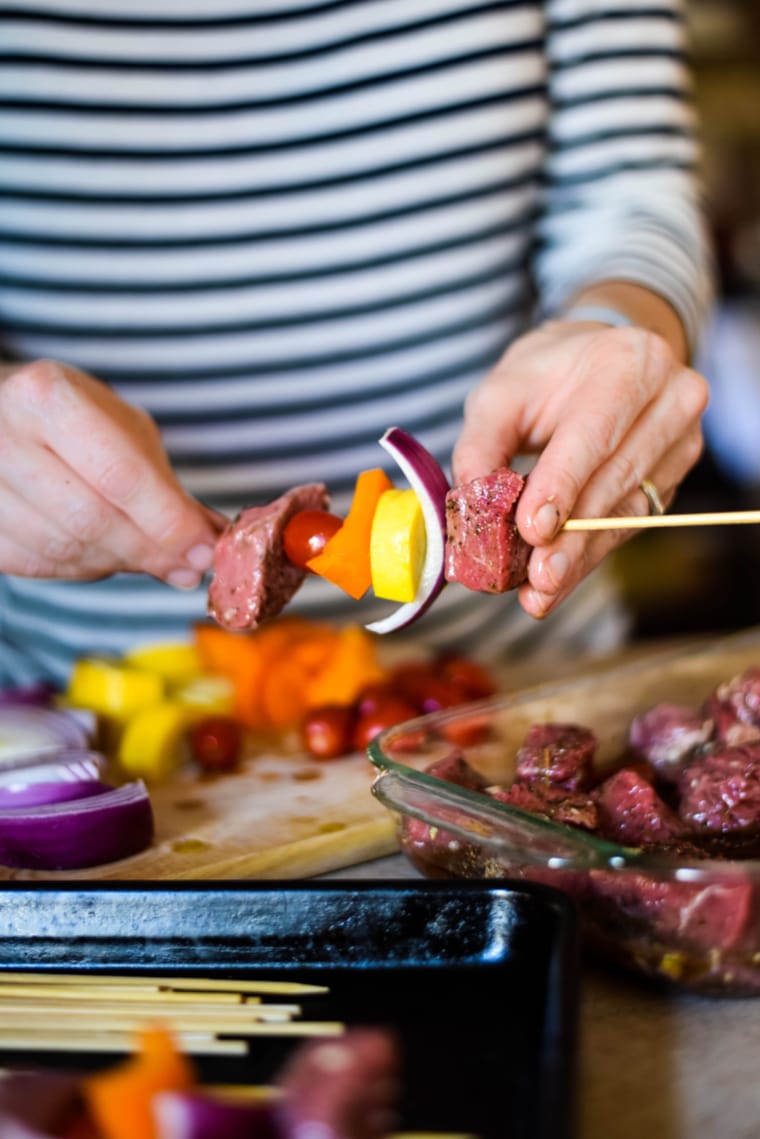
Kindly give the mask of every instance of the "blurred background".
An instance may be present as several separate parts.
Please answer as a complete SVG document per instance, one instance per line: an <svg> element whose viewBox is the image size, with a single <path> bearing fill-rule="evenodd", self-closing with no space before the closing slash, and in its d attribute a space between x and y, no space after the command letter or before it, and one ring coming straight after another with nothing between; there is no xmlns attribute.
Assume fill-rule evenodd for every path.
<svg viewBox="0 0 760 1139"><path fill-rule="evenodd" d="M718 298L695 365L711 382L711 400L705 423L707 446L705 456L681 487L673 511L760 509L760 0L687 0L697 107L701 120L707 212L717 255ZM760 525L645 531L619 552L616 563L633 615L634 635L642 639L673 634L729 631L760 623Z"/></svg>

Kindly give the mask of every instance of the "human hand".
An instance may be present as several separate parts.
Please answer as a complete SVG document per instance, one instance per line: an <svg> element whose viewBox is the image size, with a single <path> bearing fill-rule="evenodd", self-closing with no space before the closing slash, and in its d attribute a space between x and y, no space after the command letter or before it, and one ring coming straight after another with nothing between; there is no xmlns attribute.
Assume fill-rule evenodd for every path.
<svg viewBox="0 0 760 1139"><path fill-rule="evenodd" d="M0 572L20 576L92 581L119 571L148 573L182 589L196 587L211 563L212 549L225 520L190 497L178 483L164 451L157 426L147 413L123 401L107 386L75 368L45 360L0 369Z"/></svg>
<svg viewBox="0 0 760 1139"><path fill-rule="evenodd" d="M640 485L645 478L653 482L666 506L672 499L679 484L703 451L701 419L708 400L708 387L703 377L680 362L665 339L642 328L611 328L601 324L552 321L518 339L467 399L463 427L452 458L454 481L464 482L513 461L516 455L538 455L518 505L516 519L521 534L533 547L526 582L519 590L519 601L530 616L546 617L612 549L631 536L625 531L561 532L567 518L643 514L648 505Z"/></svg>

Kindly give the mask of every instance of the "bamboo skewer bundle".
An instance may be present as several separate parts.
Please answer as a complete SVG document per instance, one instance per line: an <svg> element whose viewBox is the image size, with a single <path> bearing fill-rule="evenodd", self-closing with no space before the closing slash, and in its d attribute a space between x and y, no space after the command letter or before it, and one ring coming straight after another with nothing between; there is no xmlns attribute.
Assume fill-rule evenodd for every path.
<svg viewBox="0 0 760 1139"><path fill-rule="evenodd" d="M248 1051L248 1037L299 1037L340 1035L346 1027L339 1021L302 1019L302 1004L261 999L265 996L302 997L329 992L325 986L282 981L205 979L197 977L165 978L85 974L0 972L0 1048L42 1051L130 1051L135 1031L149 1022L162 1023L172 1030L184 1051L199 1054L240 1054Z"/></svg>

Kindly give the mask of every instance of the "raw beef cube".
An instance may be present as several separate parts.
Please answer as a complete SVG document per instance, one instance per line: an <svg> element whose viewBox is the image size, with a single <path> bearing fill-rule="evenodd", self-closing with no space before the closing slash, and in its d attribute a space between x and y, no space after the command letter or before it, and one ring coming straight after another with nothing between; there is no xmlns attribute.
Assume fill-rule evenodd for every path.
<svg viewBox="0 0 760 1139"><path fill-rule="evenodd" d="M715 751L692 762L684 772L679 786L680 796L678 810L679 816L697 830L725 834L740 831L754 831L760 829L760 745L747 744Z"/></svg>
<svg viewBox="0 0 760 1139"><path fill-rule="evenodd" d="M760 739L760 667L752 667L717 687L707 700L703 709L705 716L714 720L716 736L732 746Z"/></svg>
<svg viewBox="0 0 760 1139"><path fill-rule="evenodd" d="M590 831L596 830L597 824L597 811L594 802L586 795L557 786L542 784L515 783L509 788L492 787L488 790L492 798L524 811L547 818L555 822Z"/></svg>
<svg viewBox="0 0 760 1139"><path fill-rule="evenodd" d="M671 949L676 946L708 953L729 950L739 945L753 926L753 888L750 880L742 878L736 881L704 884L655 879L642 874L592 870L589 874L589 888L595 902L609 908L608 921L611 929L619 929L622 921L631 922L636 931L645 935L648 942L661 941Z"/></svg>
<svg viewBox="0 0 760 1139"><path fill-rule="evenodd" d="M254 629L261 622L277 615L298 591L305 577L305 572L287 559L283 546L283 532L289 519L299 511L326 509L330 502L324 484L307 484L290 490L271 503L244 509L221 535L214 553L214 575L208 593L208 614L224 627L233 630Z"/></svg>
<svg viewBox="0 0 760 1139"><path fill-rule="evenodd" d="M687 835L687 829L683 822L659 796L650 783L637 772L629 768L622 768L604 780L594 792L594 798L597 804L601 834L624 845L636 847L677 843Z"/></svg>
<svg viewBox="0 0 760 1139"><path fill-rule="evenodd" d="M633 752L647 761L662 780L668 782L677 782L680 772L698 750L705 747L713 733L713 721L692 708L673 704L661 703L633 718L630 726L628 743Z"/></svg>
<svg viewBox="0 0 760 1139"><path fill-rule="evenodd" d="M570 723L549 722L532 725L517 753L515 777L517 781L546 783L572 790L583 789L591 784L593 772L593 760L597 741L592 731L584 726Z"/></svg>
<svg viewBox="0 0 760 1139"><path fill-rule="evenodd" d="M446 499L446 516L445 577L450 582L458 582L472 590L491 593L502 593L516 587L526 579L527 565L531 548L520 535L514 521L515 508L524 484L523 477L508 468L501 468L490 474L449 490Z"/></svg>
<svg viewBox="0 0 760 1139"><path fill-rule="evenodd" d="M432 775L437 778L464 788L477 791L484 791L488 784L487 780L468 764L461 752L455 751L426 767L426 773Z"/></svg>

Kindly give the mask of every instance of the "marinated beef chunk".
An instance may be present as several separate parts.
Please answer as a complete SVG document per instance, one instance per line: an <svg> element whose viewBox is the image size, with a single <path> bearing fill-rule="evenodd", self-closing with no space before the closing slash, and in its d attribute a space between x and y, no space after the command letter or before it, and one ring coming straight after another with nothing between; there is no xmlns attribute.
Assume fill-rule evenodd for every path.
<svg viewBox="0 0 760 1139"><path fill-rule="evenodd" d="M479 846L460 837L452 831L405 815L401 818L400 833L400 845L405 855L426 873L437 872L445 876L481 877L486 867L486 856ZM462 822L465 826L469 825L469 820L463 817Z"/></svg>
<svg viewBox="0 0 760 1139"><path fill-rule="evenodd" d="M749 879L706 884L661 880L638 874L591 870L588 876L589 887L587 899L599 911L600 923L609 925L611 937L625 924L630 923L633 928L625 932L642 933L650 944L660 939L664 944L706 953L731 950L740 944L753 925L753 886Z"/></svg>
<svg viewBox="0 0 760 1139"><path fill-rule="evenodd" d="M426 868L439 862L442 868L452 872L452 867L456 866L460 872L469 875L478 872L484 864L484 857L476 846L469 844L452 832L410 817L403 817L401 835L402 850L415 862L425 862ZM453 752L426 766L425 772L447 782L466 789L483 792L487 789L487 781L473 768L468 764L460 751ZM451 808L452 818L456 822L456 810ZM468 820L463 818L463 824L467 826Z"/></svg>
<svg viewBox="0 0 760 1139"><path fill-rule="evenodd" d="M596 830L598 823L596 806L591 798L579 792L548 784L514 783L510 788L490 787L487 792L494 799L530 813L542 816L555 822L590 831Z"/></svg>
<svg viewBox="0 0 760 1139"><path fill-rule="evenodd" d="M402 1073L400 1040L388 1029L352 1027L339 1039L309 1041L299 1046L287 1062L278 1079L282 1095L275 1108L281 1125L280 1134L287 1139L303 1139L307 1136L340 1139L382 1139L393 1131L397 1123L396 1104Z"/></svg>
<svg viewBox="0 0 760 1139"><path fill-rule="evenodd" d="M602 836L627 846L638 847L657 845L675 847L687 837L687 829L684 823L678 816L659 796L651 783L631 768L622 768L608 777L595 789L593 796L598 809L599 831Z"/></svg>
<svg viewBox="0 0 760 1139"><path fill-rule="evenodd" d="M713 736L714 728L713 721L693 708L663 702L633 718L629 730L628 742L633 754L642 758L652 767L658 778L668 783L676 783L684 767L698 751L706 746Z"/></svg>
<svg viewBox="0 0 760 1139"><path fill-rule="evenodd" d="M446 498L445 578L450 582L458 582L472 590L491 593L503 593L520 585L526 579L528 558L532 549L520 535L514 521L515 508L524 484L523 477L508 468L500 468L492 473L450 490Z"/></svg>
<svg viewBox="0 0 760 1139"><path fill-rule="evenodd" d="M327 489L323 484L306 484L292 489L267 505L250 507L242 511L221 535L214 553L214 576L209 589L207 612L222 626L231 630L252 630L265 620L275 617L295 595L306 576L304 571L291 563L285 555L282 537L285 526L291 517L300 511L326 509L329 504Z"/></svg>
<svg viewBox="0 0 760 1139"><path fill-rule="evenodd" d="M425 772L442 780L464 788L484 792L489 782L467 763L462 753L458 751L453 752L429 765Z"/></svg>
<svg viewBox="0 0 760 1139"><path fill-rule="evenodd" d="M705 717L713 720L717 737L732 746L760 739L760 667L753 667L718 686L705 703L703 710Z"/></svg>
<svg viewBox="0 0 760 1139"><path fill-rule="evenodd" d="M549 784L569 790L582 790L590 786L593 778L593 760L597 741L591 729L572 723L549 722L535 724L528 730L516 757L515 781Z"/></svg>
<svg viewBox="0 0 760 1139"><path fill-rule="evenodd" d="M679 785L678 815L693 829L697 831L725 834L760 831L760 744L748 744L738 747L726 747L714 751L693 761L684 772Z"/></svg>

